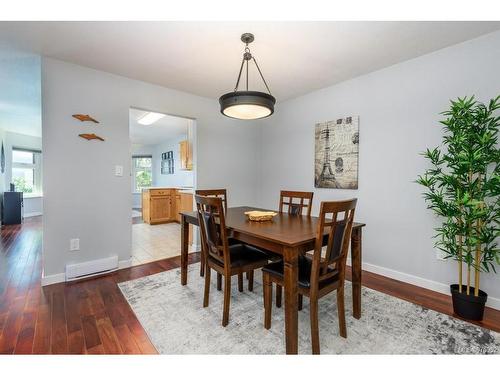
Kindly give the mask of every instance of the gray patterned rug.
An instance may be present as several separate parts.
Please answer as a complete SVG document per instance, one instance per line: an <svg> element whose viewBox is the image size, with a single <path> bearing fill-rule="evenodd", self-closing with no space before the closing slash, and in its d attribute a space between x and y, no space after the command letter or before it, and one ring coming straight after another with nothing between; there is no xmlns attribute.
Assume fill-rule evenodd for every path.
<svg viewBox="0 0 500 375"><path fill-rule="evenodd" d="M236 278L234 278L230 311L230 321L227 327L221 327L222 309L222 291L217 291L214 282L210 292L210 304L208 308L202 307L204 281L199 275L199 264L189 266L188 286L180 286L180 269L164 272L119 284L119 287L158 351L163 354L284 354L284 309L273 306L272 329L266 330L263 326L263 304L261 274L256 272L254 292L246 290L242 293L237 291ZM500 334L367 288L363 288L362 317L359 321L352 317L351 288L349 282L346 286L346 300L347 340L339 336L335 293L320 299L320 342L321 354L500 354ZM308 299L304 297L304 308L299 313L299 353L311 353Z"/></svg>

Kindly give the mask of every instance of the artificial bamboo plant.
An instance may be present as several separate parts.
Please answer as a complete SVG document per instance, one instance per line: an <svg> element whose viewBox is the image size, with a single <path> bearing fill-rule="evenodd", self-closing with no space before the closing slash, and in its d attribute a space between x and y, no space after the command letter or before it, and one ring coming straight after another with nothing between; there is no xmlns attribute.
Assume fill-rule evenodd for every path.
<svg viewBox="0 0 500 375"><path fill-rule="evenodd" d="M427 188L423 195L430 209L443 219L441 227L436 228L436 247L445 253L445 258L455 259L458 263L458 278L459 292L463 293L463 271L465 265L466 275L466 294L471 295L471 276L474 271L474 296L479 296L480 272L496 272L495 264L500 264L500 251L497 241L500 231L500 151L498 147L498 136L500 121L497 111L500 107L500 95L486 105L476 101L474 97L465 97L451 102L450 109L442 113L446 118L439 122L443 125L444 133L442 145L433 149L427 149L423 154L433 166L417 179L417 183Z"/></svg>

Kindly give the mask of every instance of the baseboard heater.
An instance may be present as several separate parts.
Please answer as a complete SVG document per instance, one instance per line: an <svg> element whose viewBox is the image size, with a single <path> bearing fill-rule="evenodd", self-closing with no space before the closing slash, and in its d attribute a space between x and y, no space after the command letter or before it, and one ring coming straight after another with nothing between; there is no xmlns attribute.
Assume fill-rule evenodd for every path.
<svg viewBox="0 0 500 375"><path fill-rule="evenodd" d="M111 257L105 258L81 263L75 264L66 265L66 269L65 276L66 281L72 281L95 276L101 275L107 273L112 272L118 269L118 256L113 256Z"/></svg>

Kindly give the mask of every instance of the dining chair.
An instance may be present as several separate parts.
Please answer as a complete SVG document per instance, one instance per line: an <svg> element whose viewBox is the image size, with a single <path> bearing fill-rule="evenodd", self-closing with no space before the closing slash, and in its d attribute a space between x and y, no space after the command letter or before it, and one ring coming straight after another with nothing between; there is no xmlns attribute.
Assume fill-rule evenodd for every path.
<svg viewBox="0 0 500 375"><path fill-rule="evenodd" d="M223 207L225 212L227 212L227 190L225 189L200 189L195 191L195 194L198 195L209 197L217 197L222 199Z"/></svg>
<svg viewBox="0 0 500 375"><path fill-rule="evenodd" d="M307 207L307 216L311 216L312 204L314 192L291 191L281 190L280 193L279 212L281 213L285 212L291 215L303 215L303 209ZM282 300L282 287L276 284L276 307L280 308ZM300 310L302 307L302 299L300 299L299 304Z"/></svg>
<svg viewBox="0 0 500 375"><path fill-rule="evenodd" d="M307 216L311 216L312 203L314 192L290 191L285 191L280 191L280 195L279 212L281 213L285 212L289 214L296 215L303 215L303 209L307 207Z"/></svg>
<svg viewBox="0 0 500 375"><path fill-rule="evenodd" d="M225 222L225 212L221 198L211 197L196 195L195 197L198 217L200 225L202 244L203 250L205 253L205 282L203 307L207 307L209 303L209 297L211 270L212 268L219 274L224 277L224 294L222 326L227 326L229 319L229 310L231 286L231 277L238 274L238 281L239 287L241 278L244 272L252 271L263 267L268 264L269 258L267 254L256 248L244 243L229 244Z"/></svg>
<svg viewBox="0 0 500 375"><path fill-rule="evenodd" d="M200 189L195 191L195 194L208 197L212 197L221 198L225 214L227 211L227 189ZM204 277L205 268L204 253L205 252L201 251L200 258L200 276ZM248 287L249 291L253 291L253 273L251 274L247 273ZM243 290L243 275L238 275L238 287L240 292L244 291ZM217 276L217 289L221 291L222 285L222 275L218 273ZM229 236L228 239L230 245L238 243L239 241Z"/></svg>
<svg viewBox="0 0 500 375"><path fill-rule="evenodd" d="M345 317L344 298L344 289L346 260L348 251L357 199L343 201L327 202L321 202L319 220L316 231L315 247L312 258L304 255L299 256L298 287L298 296L308 296L310 303L310 315L312 350L313 354L320 354L318 319L318 300L333 291L337 291L337 304L340 336L347 338ZM272 297L272 287L273 283L284 286L284 263L280 261L268 265L262 268L264 295L264 325L266 329L270 329L271 325ZM326 245L325 253L322 257L322 250Z"/></svg>
<svg viewBox="0 0 500 375"><path fill-rule="evenodd" d="M194 194L209 197L216 197L221 198L223 203L224 211L227 212L227 189L197 189ZM200 260L200 276L204 276L205 267L204 254L202 250ZM218 273L217 280L217 286L218 290L221 290L221 277Z"/></svg>

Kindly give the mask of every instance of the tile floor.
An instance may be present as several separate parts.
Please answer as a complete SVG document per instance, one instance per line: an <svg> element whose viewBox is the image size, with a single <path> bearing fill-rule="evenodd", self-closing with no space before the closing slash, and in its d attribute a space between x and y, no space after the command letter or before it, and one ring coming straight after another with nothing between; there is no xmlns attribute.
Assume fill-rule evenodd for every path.
<svg viewBox="0 0 500 375"><path fill-rule="evenodd" d="M151 262L180 255L180 225L176 223L161 224L155 225L151 225L144 223L132 224L132 265L137 265Z"/></svg>

